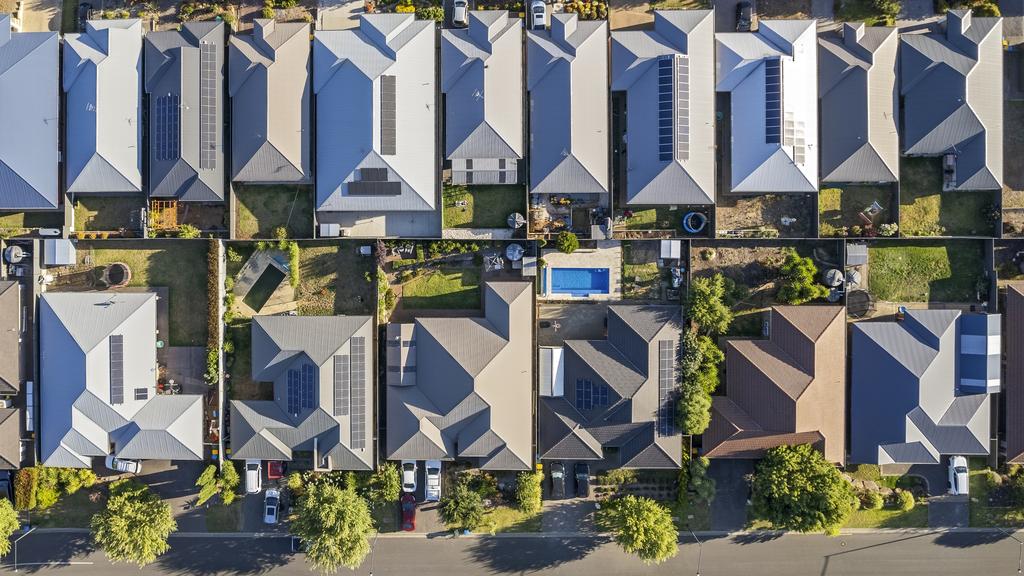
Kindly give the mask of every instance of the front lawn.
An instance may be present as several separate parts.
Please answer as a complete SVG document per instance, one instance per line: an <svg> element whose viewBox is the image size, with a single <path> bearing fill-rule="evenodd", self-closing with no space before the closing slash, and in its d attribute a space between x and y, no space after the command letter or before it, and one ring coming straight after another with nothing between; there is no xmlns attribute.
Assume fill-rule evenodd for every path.
<svg viewBox="0 0 1024 576"><path fill-rule="evenodd" d="M491 534L503 532L540 532L542 528L542 512L528 514L510 506L496 506L485 511L482 525L478 528L478 532Z"/></svg>
<svg viewBox="0 0 1024 576"><path fill-rule="evenodd" d="M408 309L476 309L480 307L480 271L476 269L443 269L429 271L403 284L401 306Z"/></svg>
<svg viewBox="0 0 1024 576"><path fill-rule="evenodd" d="M288 238L311 238L313 234L313 196L312 187L308 185L287 185L253 186L239 185L234 191L236 206L235 236L241 239L268 239L275 238L274 229L284 226L288 229Z"/></svg>
<svg viewBox="0 0 1024 576"><path fill-rule="evenodd" d="M968 240L951 240L940 243L928 242L909 245L904 243L882 242L870 245L868 250L869 278L869 292L879 300L894 302L974 302L978 300L978 288L984 277L982 246L980 242Z"/></svg>
<svg viewBox="0 0 1024 576"><path fill-rule="evenodd" d="M140 212L145 206L145 199L141 194L128 196L82 196L75 199L74 206L74 222L76 231L106 231L111 232L123 229L140 229Z"/></svg>
<svg viewBox="0 0 1024 576"><path fill-rule="evenodd" d="M666 502L660 502L664 505L669 508L675 521L676 526L682 533L688 530L699 531L706 531L711 529L711 516L710 503L703 500L697 499L690 496L686 504L681 504L676 501Z"/></svg>
<svg viewBox="0 0 1024 576"><path fill-rule="evenodd" d="M914 508L906 512L893 508L885 508L877 510L860 509L854 511L842 528L924 528L928 526L928 508L926 503L917 503Z"/></svg>
<svg viewBox="0 0 1024 576"><path fill-rule="evenodd" d="M969 486L970 498L969 526L974 527L990 527L994 526L1019 528L1024 527L1024 508L1012 506L998 506L990 505L990 487L986 479L989 469L985 468L976 469L972 468L969 473L970 482Z"/></svg>
<svg viewBox="0 0 1024 576"><path fill-rule="evenodd" d="M106 501L106 487L101 483L88 488L82 488L70 495L62 495L56 504L45 510L33 510L30 514L31 524L37 528L89 528L92 517L104 509Z"/></svg>
<svg viewBox="0 0 1024 576"><path fill-rule="evenodd" d="M841 188L833 187L822 189L819 194L819 236L824 237L842 236L856 235L852 229L856 226L863 229L865 224L859 215L876 201L884 210L875 217L874 226L894 221L895 215L892 211L893 198L895 197L895 188L883 185L853 185Z"/></svg>
<svg viewBox="0 0 1024 576"><path fill-rule="evenodd" d="M994 191L942 191L942 158L902 158L901 163L900 208L900 228L903 236L995 236L995 221L991 218L997 205Z"/></svg>
<svg viewBox="0 0 1024 576"><path fill-rule="evenodd" d="M206 527L208 532L236 532L241 529L242 513L242 499L240 498L230 505L225 505L219 501L209 504L206 510Z"/></svg>
<svg viewBox="0 0 1024 576"><path fill-rule="evenodd" d="M507 228L507 217L513 213L526 214L526 193L523 186L513 185L454 185L445 187L443 191L443 226L447 228Z"/></svg>

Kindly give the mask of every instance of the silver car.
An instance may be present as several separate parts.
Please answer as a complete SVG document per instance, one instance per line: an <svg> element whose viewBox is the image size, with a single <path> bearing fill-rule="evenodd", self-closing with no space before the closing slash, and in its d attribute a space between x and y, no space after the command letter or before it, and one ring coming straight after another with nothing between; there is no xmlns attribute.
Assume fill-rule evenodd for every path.
<svg viewBox="0 0 1024 576"><path fill-rule="evenodd" d="M544 0L533 0L530 5L530 23L532 29L541 30L546 29L546 5Z"/></svg>
<svg viewBox="0 0 1024 576"><path fill-rule="evenodd" d="M467 0L454 0L453 5L454 6L452 18L452 24L457 27L464 27L468 26L468 5Z"/></svg>
<svg viewBox="0 0 1024 576"><path fill-rule="evenodd" d="M401 468L402 488L403 492L412 493L416 491L417 485L417 465L415 460L403 460L401 463Z"/></svg>
<svg viewBox="0 0 1024 576"><path fill-rule="evenodd" d="M436 502L440 500L441 490L441 473L442 463L438 460L427 460L425 463L425 501L432 502Z"/></svg>

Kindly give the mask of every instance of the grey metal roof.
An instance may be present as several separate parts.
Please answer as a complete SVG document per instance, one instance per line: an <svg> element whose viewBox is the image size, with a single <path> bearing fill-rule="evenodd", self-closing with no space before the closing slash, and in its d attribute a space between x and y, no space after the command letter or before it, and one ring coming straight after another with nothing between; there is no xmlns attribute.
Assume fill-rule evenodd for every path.
<svg viewBox="0 0 1024 576"><path fill-rule="evenodd" d="M714 203L716 180L714 140L715 136L714 19L712 10L654 11L654 30L611 31L612 91L626 91L627 120L626 187L627 205L704 204ZM684 126L688 144L685 151L674 149L671 161L659 158L659 62L663 57L684 55L688 72L685 81L688 91L673 98L671 110L676 126Z"/></svg>
<svg viewBox="0 0 1024 576"><path fill-rule="evenodd" d="M219 202L224 200L225 148L223 129L224 99L223 89L225 28L221 21L185 22L180 30L152 32L145 35L145 91L149 96L149 196L156 198L174 198L182 201ZM203 118L205 114L208 123L204 133ZM204 60L208 62L206 73L202 69Z"/></svg>
<svg viewBox="0 0 1024 576"><path fill-rule="evenodd" d="M0 394L16 394L21 388L21 367L22 359L21 336L21 290L19 282L9 281L0 281Z"/></svg>
<svg viewBox="0 0 1024 576"><path fill-rule="evenodd" d="M468 29L445 28L441 34L441 90L445 94L446 158L453 159L494 158L522 159L524 152L522 19L510 18L507 11L470 11Z"/></svg>
<svg viewBox="0 0 1024 576"><path fill-rule="evenodd" d="M313 90L317 98L317 149L316 210L321 211L435 211L437 179L435 167L436 135L435 80L436 35L433 21L415 20L414 14L363 14L358 28L346 30L316 30L313 44ZM386 182L397 184L398 194L357 194L351 184L359 180L370 180L361 169L385 169ZM385 119L381 108L383 79L394 78L394 154L383 145L389 134L382 129Z"/></svg>
<svg viewBox="0 0 1024 576"><path fill-rule="evenodd" d="M310 26L305 23L279 23L271 19L256 19L252 35L231 35L229 42L229 83L228 92L232 99L232 180L242 182L305 182L310 180Z"/></svg>
<svg viewBox="0 0 1024 576"><path fill-rule="evenodd" d="M58 175L59 147L58 143L59 109L59 38L56 32L12 33L9 15L0 14L0 100L8 112L4 117L4 137L0 137L0 209L53 209L59 206Z"/></svg>
<svg viewBox="0 0 1024 576"><path fill-rule="evenodd" d="M20 447L21 441L20 410L11 408L0 409L0 469L9 470L20 468L21 458L21 452Z"/></svg>
<svg viewBox="0 0 1024 576"><path fill-rule="evenodd" d="M952 152L956 154L956 190L1001 189L1003 176L1003 80L1002 19L973 17L969 10L951 10L947 12L945 33L902 34L900 52L901 93L904 99L903 153L912 156L933 156Z"/></svg>
<svg viewBox="0 0 1024 576"><path fill-rule="evenodd" d="M203 408L201 395L158 396L156 389L157 372L156 351L156 293L47 292L40 299L39 313L40 395L40 454L43 465L73 467L90 467L92 457L105 457L113 444L113 454L127 458L148 459L202 460ZM112 404L112 357L110 336L121 336L122 342L123 401ZM136 393L144 394L144 398L136 399Z"/></svg>
<svg viewBox="0 0 1024 576"><path fill-rule="evenodd" d="M64 35L63 89L66 94L66 179L68 193L132 193L142 191L142 124L141 120L142 60L142 25L140 20L88 20L85 33Z"/></svg>
<svg viewBox="0 0 1024 576"><path fill-rule="evenodd" d="M574 13L551 14L550 27L545 30L531 30L527 32L527 87L530 99L530 191L536 193L607 193L609 189L609 129L607 21L579 21Z"/></svg>
<svg viewBox="0 0 1024 576"><path fill-rule="evenodd" d="M387 424L386 455L388 459L436 459L474 458L483 469L528 470L532 463L532 427L528 425L532 414L532 334L533 284L529 282L488 282L483 285L484 318L418 318L412 326L395 324L388 325L388 349L402 349L405 356L388 353L388 373L415 369L415 379L389 378L387 393Z"/></svg>
<svg viewBox="0 0 1024 576"><path fill-rule="evenodd" d="M821 164L822 182L894 182L898 180L899 164L899 93L896 79L898 38L896 28L868 27L862 23L852 24L845 23L840 34L827 34L819 37L819 90L821 105L821 132L827 136L821 143Z"/></svg>
<svg viewBox="0 0 1024 576"><path fill-rule="evenodd" d="M265 401L232 400L231 442L233 459L291 460L294 450L317 451L317 458L329 457L328 467L337 470L369 470L373 468L374 386L373 318L368 316L255 316L252 323L252 380L273 383L274 399ZM288 379L290 370L300 370L303 365L311 366L315 374L313 407L303 406L298 413L288 413ZM350 403L360 398L364 416L362 432L364 444L355 448L352 441L355 407ZM336 359L342 358L348 373L347 399L335 397L338 390ZM352 338L363 338L363 368L361 384L354 360ZM348 408L342 411L335 410L339 400Z"/></svg>

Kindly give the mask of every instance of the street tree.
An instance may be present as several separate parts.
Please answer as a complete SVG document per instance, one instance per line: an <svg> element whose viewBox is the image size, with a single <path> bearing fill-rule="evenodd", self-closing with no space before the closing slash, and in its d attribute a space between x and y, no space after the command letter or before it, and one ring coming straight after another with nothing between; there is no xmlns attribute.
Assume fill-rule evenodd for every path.
<svg viewBox="0 0 1024 576"><path fill-rule="evenodd" d="M627 553L634 554L646 564L661 563L675 556L678 552L677 538L678 534L668 509L649 498L628 495L614 503L609 511L608 518L616 541Z"/></svg>
<svg viewBox="0 0 1024 576"><path fill-rule="evenodd" d="M332 573L343 567L354 569L361 564L371 548L369 538L373 531L373 522L367 501L358 495L354 489L343 489L327 482L309 484L303 497L299 499L291 525L292 533L304 542L307 560L313 568L325 573Z"/></svg>
<svg viewBox="0 0 1024 576"><path fill-rule="evenodd" d="M102 548L110 560L135 563L141 568L153 562L169 549L168 537L178 529L172 514L171 507L150 491L146 485L132 480L120 480L111 483L106 509L93 517L91 523L92 538L98 547Z"/></svg>
<svg viewBox="0 0 1024 576"><path fill-rule="evenodd" d="M11 544L10 537L20 526L18 515L9 499L3 497L0 501L0 556L5 556L11 551Z"/></svg>
<svg viewBox="0 0 1024 576"><path fill-rule="evenodd" d="M752 488L752 503L755 516L770 522L775 528L806 532L824 531L831 535L835 534L852 512L853 490L834 465L826 460L820 452L807 444L793 446L782 446L770 449L756 467Z"/></svg>

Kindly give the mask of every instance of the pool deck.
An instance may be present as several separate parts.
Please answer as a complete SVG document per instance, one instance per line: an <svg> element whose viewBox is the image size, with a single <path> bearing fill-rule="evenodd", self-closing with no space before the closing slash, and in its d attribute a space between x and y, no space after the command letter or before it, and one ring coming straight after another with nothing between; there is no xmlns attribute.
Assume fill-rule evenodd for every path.
<svg viewBox="0 0 1024 576"><path fill-rule="evenodd" d="M595 250L579 249L571 254L565 254L555 249L544 250L541 255L546 263L544 271L544 291L537 299L548 301L598 301L621 300L621 283L622 253L620 241L608 240L610 241L599 241ZM607 268L609 272L609 294L593 294L585 296L574 296L570 294L550 294L546 291L549 284L549 273L552 268Z"/></svg>

